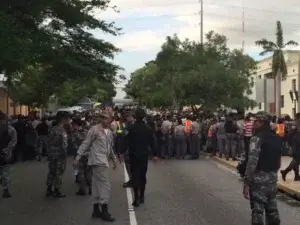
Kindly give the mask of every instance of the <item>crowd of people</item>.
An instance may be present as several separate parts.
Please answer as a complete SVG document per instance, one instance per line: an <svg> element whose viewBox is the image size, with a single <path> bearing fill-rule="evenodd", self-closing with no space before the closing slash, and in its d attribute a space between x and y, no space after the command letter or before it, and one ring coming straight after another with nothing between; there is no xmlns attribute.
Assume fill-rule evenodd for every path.
<svg viewBox="0 0 300 225"><path fill-rule="evenodd" d="M1 111L0 156L0 179L4 189L3 198L12 197L9 191L10 181L10 165L18 160L34 160L41 161L43 156L47 157L49 169L46 183L47 187L46 196L50 197L63 198L67 196L61 191L63 177L67 164L68 155L73 157L74 175L79 188L75 195L83 196L87 194L92 195L94 207L92 214L94 218L100 218L106 221L115 221L108 211L108 207L110 187L108 173L109 161L112 160L113 168L117 168L117 161L124 161L130 178L128 182L122 185L126 188L133 188L134 194L133 206L137 207L145 201L146 175L149 158L176 159L181 160L186 158L192 160L198 159L201 150L223 157L227 160L236 160L244 155L246 165L250 159L249 152L254 130L258 129L255 122L257 115L250 114L245 117L236 113L202 114L187 112L167 112L159 111L146 115L144 110L123 110L117 109L107 111L78 113L58 112L55 117L45 117L41 120L36 116L10 118ZM269 118L268 122L271 131L285 143L284 148L280 150L280 154L288 154L288 149L292 150L293 161L286 170L281 171L284 181L288 172L294 169L296 182L300 180L299 171L300 152L298 148L298 129L300 122L300 115L297 114L295 122L287 118L283 119ZM246 166L243 174L247 177Z"/></svg>

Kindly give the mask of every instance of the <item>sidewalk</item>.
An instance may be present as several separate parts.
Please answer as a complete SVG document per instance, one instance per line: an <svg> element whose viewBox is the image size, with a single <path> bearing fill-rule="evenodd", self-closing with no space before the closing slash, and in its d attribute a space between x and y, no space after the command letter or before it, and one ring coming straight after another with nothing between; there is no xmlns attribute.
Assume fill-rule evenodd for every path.
<svg viewBox="0 0 300 225"><path fill-rule="evenodd" d="M294 181L294 173L292 170L287 176L285 183L282 179L280 172L278 174L278 189L289 194L296 195L300 195L300 182L298 181ZM226 161L226 159L216 156L212 158L215 160L231 168L236 169L238 162L236 161L231 161L233 160ZM282 157L281 165L281 169L285 169L291 161L292 159L291 157L285 156L286 157Z"/></svg>

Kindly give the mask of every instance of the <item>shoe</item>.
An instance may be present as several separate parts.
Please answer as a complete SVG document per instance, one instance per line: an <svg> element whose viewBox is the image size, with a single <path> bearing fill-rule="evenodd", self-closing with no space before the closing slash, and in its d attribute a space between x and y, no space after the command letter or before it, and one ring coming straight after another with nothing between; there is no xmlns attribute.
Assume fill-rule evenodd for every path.
<svg viewBox="0 0 300 225"><path fill-rule="evenodd" d="M94 203L93 208L92 218L101 218L101 213L99 208L99 204L95 204Z"/></svg>
<svg viewBox="0 0 300 225"><path fill-rule="evenodd" d="M140 204L144 204L145 202L145 198L143 197L141 197L139 201Z"/></svg>
<svg viewBox="0 0 300 225"><path fill-rule="evenodd" d="M123 188L131 188L132 186L132 181L130 180L127 182L123 183Z"/></svg>
<svg viewBox="0 0 300 225"><path fill-rule="evenodd" d="M56 198L65 198L66 196L66 194L61 193L59 189L57 189L54 191L54 195L52 195Z"/></svg>
<svg viewBox="0 0 300 225"><path fill-rule="evenodd" d="M4 189L3 192L2 198L11 198L12 196L9 191L9 189Z"/></svg>
<svg viewBox="0 0 300 225"><path fill-rule="evenodd" d="M108 207L107 204L103 204L101 207L102 211L100 215L100 218L104 221L108 222L112 222L115 221L115 217L114 219L108 211Z"/></svg>
<svg viewBox="0 0 300 225"><path fill-rule="evenodd" d="M139 199L135 199L132 204L134 207L139 207L140 201Z"/></svg>
<svg viewBox="0 0 300 225"><path fill-rule="evenodd" d="M48 197L55 195L54 194L53 189L52 191L52 186L48 186L45 196Z"/></svg>
<svg viewBox="0 0 300 225"><path fill-rule="evenodd" d="M84 190L80 189L76 192L76 195L81 196L85 196L86 194Z"/></svg>

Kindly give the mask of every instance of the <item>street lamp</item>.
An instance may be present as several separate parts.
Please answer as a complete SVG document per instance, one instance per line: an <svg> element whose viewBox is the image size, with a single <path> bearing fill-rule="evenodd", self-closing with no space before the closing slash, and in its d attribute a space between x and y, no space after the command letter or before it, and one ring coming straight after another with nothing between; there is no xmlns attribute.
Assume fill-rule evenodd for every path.
<svg viewBox="0 0 300 225"><path fill-rule="evenodd" d="M289 92L290 97L292 101L292 103L294 103L293 115L294 119L296 114L296 109L299 96L298 92L295 88L293 91L291 89Z"/></svg>

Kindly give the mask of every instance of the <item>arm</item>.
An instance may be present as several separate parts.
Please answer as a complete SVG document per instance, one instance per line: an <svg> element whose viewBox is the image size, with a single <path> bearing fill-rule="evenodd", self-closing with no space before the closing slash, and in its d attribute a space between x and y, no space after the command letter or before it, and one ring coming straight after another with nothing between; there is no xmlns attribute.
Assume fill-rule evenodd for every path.
<svg viewBox="0 0 300 225"><path fill-rule="evenodd" d="M88 134L87 134L85 139L81 144L77 152L77 155L76 160L80 160L81 156L85 155L86 152L89 151L90 147L91 146L93 141L94 141L95 132L94 131L94 127L92 127L88 132Z"/></svg>
<svg viewBox="0 0 300 225"><path fill-rule="evenodd" d="M116 157L114 151L114 138L111 138L110 148L109 159L110 157L114 165L116 165ZM112 135L113 137L113 134Z"/></svg>
<svg viewBox="0 0 300 225"><path fill-rule="evenodd" d="M149 132L149 144L152 151L152 155L155 157L157 157L158 153L158 149L157 142L155 135L150 129Z"/></svg>
<svg viewBox="0 0 300 225"><path fill-rule="evenodd" d="M9 126L8 129L8 134L10 137L11 138L9 143L8 143L7 147L3 149L4 155L10 157L11 155L13 150L17 143L17 133L15 129L11 126Z"/></svg>
<svg viewBox="0 0 300 225"><path fill-rule="evenodd" d="M260 137L256 136L254 136L250 139L249 148L249 153L248 160L246 168L245 176L244 180L244 184L248 186L252 182L253 176L254 173L257 167L258 162L261 150L261 141Z"/></svg>

